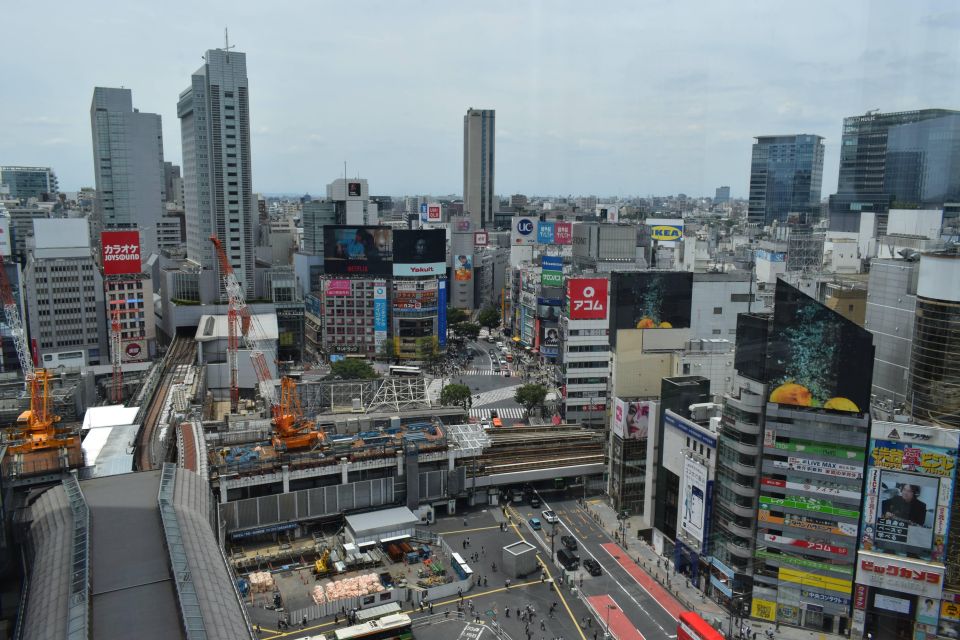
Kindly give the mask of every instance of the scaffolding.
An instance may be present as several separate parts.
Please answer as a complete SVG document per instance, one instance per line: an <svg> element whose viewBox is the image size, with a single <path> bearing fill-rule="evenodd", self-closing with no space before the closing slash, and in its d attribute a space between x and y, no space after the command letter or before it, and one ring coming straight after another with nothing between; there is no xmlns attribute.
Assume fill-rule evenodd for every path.
<svg viewBox="0 0 960 640"><path fill-rule="evenodd" d="M810 227L798 226L789 228L788 244L785 269L789 273L797 273L805 275L820 273L822 266L825 237L823 233L815 233Z"/></svg>
<svg viewBox="0 0 960 640"><path fill-rule="evenodd" d="M373 380L305 381L297 385L305 415L315 415L329 412L336 413L371 413L387 411L394 412L430 408L430 404L425 377L391 377Z"/></svg>

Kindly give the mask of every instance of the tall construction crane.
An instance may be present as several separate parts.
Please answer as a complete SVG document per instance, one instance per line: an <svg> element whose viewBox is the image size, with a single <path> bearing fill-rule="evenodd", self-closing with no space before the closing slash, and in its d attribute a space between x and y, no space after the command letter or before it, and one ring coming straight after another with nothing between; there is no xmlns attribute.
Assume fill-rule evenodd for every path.
<svg viewBox="0 0 960 640"><path fill-rule="evenodd" d="M238 357L239 343L242 338L245 348L250 349L250 357L258 380L261 396L270 407L275 434L272 440L274 448L287 451L314 447L325 439L324 433L318 430L314 422L305 420L295 382L292 378L284 377L281 382L281 399L277 400L265 354L268 347L262 330L257 324L246 304L243 290L217 236L211 236L210 240L216 249L225 290L228 295L228 349L227 358L230 369L231 395L231 410L236 411L239 398L238 369Z"/></svg>
<svg viewBox="0 0 960 640"><path fill-rule="evenodd" d="M228 299L228 339L227 358L230 374L231 411L237 412L239 399L238 360L239 343L242 339L245 348L250 350L250 356L260 389L260 393L276 415L278 407L269 369L265 355L266 344L260 329L253 320L241 286L237 278L221 243L216 236L211 236L210 241L214 246L219 260L221 276Z"/></svg>
<svg viewBox="0 0 960 640"><path fill-rule="evenodd" d="M114 303L111 309L111 328L110 339L112 371L113 375L112 382L112 401L117 404L122 403L123 397L123 377L121 357L121 345L122 327L120 321L120 308Z"/></svg>
<svg viewBox="0 0 960 640"><path fill-rule="evenodd" d="M24 374L25 388L30 394L30 409L21 413L16 423L21 442L9 447L8 451L15 454L71 446L76 442L75 437L59 438L55 426L61 419L52 412L52 399L49 385L51 377L46 369L36 369L28 348L26 336L18 306L12 292L12 288L6 273L2 254L0 254L0 295L7 323L11 330L21 368Z"/></svg>
<svg viewBox="0 0 960 640"><path fill-rule="evenodd" d="M11 331L22 371L24 375L25 390L30 391L30 382L34 375L34 364L27 345L26 333L23 326L18 305L13 295L11 285L7 276L2 254L0 252L0 300L3 306L7 324Z"/></svg>

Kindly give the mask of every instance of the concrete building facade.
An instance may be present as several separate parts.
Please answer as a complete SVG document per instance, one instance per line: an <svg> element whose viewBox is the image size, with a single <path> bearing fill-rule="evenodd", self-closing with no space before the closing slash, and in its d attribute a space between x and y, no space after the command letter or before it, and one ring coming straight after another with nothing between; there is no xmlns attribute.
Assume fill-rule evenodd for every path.
<svg viewBox="0 0 960 640"><path fill-rule="evenodd" d="M95 263L90 245L88 224L85 219L59 219L55 220L34 220L34 245L29 251L24 277L29 333L38 350L41 366L55 369L59 366L70 368L106 363L109 357L107 350L107 327L105 314L103 279Z"/></svg>
<svg viewBox="0 0 960 640"><path fill-rule="evenodd" d="M145 257L158 250L158 225L165 211L166 187L161 120L160 115L141 112L133 107L130 89L95 87L90 110L94 165L97 196L91 220L95 241L100 231L115 229L140 229L141 251Z"/></svg>
<svg viewBox="0 0 960 640"><path fill-rule="evenodd" d="M470 108L464 117L464 142L463 183L464 213L470 217L476 229L493 226L494 212L499 204L495 200L494 182L495 174L495 111L491 109L476 109Z"/></svg>
<svg viewBox="0 0 960 640"><path fill-rule="evenodd" d="M252 192L249 99L245 53L214 48L206 52L204 65L192 75L190 86L179 95L178 114L181 124L188 259L207 270L216 270L217 257L209 238L214 235L218 237L239 280L249 298L254 298L255 280L254 276L257 205ZM204 286L199 298L204 304L220 298L216 279L202 279Z"/></svg>

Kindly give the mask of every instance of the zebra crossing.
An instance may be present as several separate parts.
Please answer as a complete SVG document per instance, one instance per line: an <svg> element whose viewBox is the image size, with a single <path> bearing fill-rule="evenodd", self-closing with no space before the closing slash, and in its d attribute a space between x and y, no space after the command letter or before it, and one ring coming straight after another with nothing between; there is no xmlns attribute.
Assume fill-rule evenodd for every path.
<svg viewBox="0 0 960 640"><path fill-rule="evenodd" d="M468 375L472 376L479 375L485 375L492 376L490 375L503 376L503 371L497 372L490 369L469 368L462 371L457 375Z"/></svg>
<svg viewBox="0 0 960 640"><path fill-rule="evenodd" d="M499 418L506 419L521 420L525 418L524 411L522 407L495 408ZM472 418L482 419L491 417L491 409L471 409L468 414Z"/></svg>

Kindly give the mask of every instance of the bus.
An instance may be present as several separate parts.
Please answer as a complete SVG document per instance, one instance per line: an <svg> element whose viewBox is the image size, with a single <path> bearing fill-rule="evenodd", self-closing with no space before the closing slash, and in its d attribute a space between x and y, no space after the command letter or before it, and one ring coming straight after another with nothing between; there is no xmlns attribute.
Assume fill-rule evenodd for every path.
<svg viewBox="0 0 960 640"><path fill-rule="evenodd" d="M473 571L459 553L454 552L451 556L451 565L460 580L465 580L470 579L473 575Z"/></svg>
<svg viewBox="0 0 960 640"><path fill-rule="evenodd" d="M421 368L414 366L406 366L390 365L388 371L390 376L421 376Z"/></svg>
<svg viewBox="0 0 960 640"><path fill-rule="evenodd" d="M724 640L724 635L715 629L697 613L692 611L686 611L680 613L678 621L677 640Z"/></svg>
<svg viewBox="0 0 960 640"><path fill-rule="evenodd" d="M384 616L380 618L313 637L312 640L413 640L412 623L409 616L401 613Z"/></svg>

